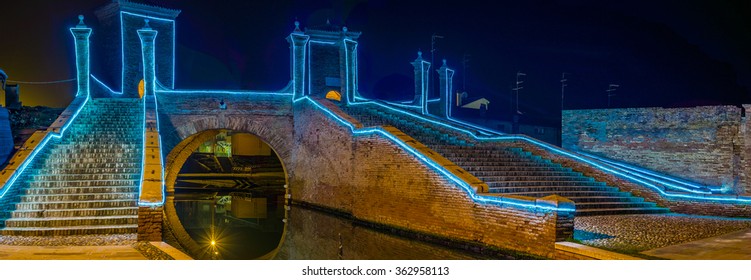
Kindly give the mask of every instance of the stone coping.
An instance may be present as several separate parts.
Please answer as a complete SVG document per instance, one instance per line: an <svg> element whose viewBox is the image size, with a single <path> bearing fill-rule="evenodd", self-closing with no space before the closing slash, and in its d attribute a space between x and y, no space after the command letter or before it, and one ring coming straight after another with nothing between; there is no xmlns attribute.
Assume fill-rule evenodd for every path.
<svg viewBox="0 0 751 280"><path fill-rule="evenodd" d="M555 242L555 248L556 250L570 253L587 257L598 260L643 260L640 258L634 257L601 249L580 244L571 242Z"/></svg>

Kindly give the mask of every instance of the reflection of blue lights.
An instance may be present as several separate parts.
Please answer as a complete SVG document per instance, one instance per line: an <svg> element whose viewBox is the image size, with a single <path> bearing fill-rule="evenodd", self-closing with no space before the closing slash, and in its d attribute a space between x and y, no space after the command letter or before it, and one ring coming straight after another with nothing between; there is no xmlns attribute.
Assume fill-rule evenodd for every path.
<svg viewBox="0 0 751 280"><path fill-rule="evenodd" d="M456 184L472 198L476 202L503 206L508 205L539 210L566 212L572 212L576 209L572 207L555 207L544 205L539 205L534 201L530 201L508 197L500 197L484 196L478 195L468 183L457 177L449 171L410 146L381 127L362 128L358 129L348 122L317 102L307 97L295 99L295 102L306 100L316 107L341 124L349 128L352 134L356 136L365 136L378 134L390 140L437 172Z"/></svg>

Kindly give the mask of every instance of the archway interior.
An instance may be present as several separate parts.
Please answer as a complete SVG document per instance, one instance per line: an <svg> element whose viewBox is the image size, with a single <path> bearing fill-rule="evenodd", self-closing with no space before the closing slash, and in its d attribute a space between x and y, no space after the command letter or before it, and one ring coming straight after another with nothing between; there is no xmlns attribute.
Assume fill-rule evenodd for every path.
<svg viewBox="0 0 751 280"><path fill-rule="evenodd" d="M271 147L255 135L227 130L221 130L215 137L201 144L190 156L181 168L174 186L174 199L177 215L185 230L195 242L205 248L204 253L218 259L254 259L273 251L279 243L284 230L284 202L286 175L280 159Z"/></svg>

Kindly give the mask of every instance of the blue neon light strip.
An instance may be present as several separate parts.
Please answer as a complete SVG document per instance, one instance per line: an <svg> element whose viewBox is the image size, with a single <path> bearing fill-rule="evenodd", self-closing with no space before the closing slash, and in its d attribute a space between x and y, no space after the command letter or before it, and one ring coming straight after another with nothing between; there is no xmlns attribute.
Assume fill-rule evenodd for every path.
<svg viewBox="0 0 751 280"><path fill-rule="evenodd" d="M708 196L712 193L692 189L682 188L673 184L652 178L638 177L625 170L616 166L607 166L603 163L577 155L573 153L523 135L509 135L503 134L495 136L482 136L474 135L471 131L461 128L426 118L408 111L400 110L381 103L373 101L357 103L355 104L372 104L431 123L464 133L473 139L479 141L510 141L519 140L528 142L544 148L549 151L558 154L586 163L606 172L618 175L632 181L637 182L657 191L663 196L669 198L677 198L703 201L724 202L751 203L751 197L718 196L716 195ZM668 192L656 184L672 186L677 189L683 189L692 193L684 194Z"/></svg>
<svg viewBox="0 0 751 280"><path fill-rule="evenodd" d="M110 93L115 94L122 94L121 92L117 92L113 90L104 83L97 78L92 74L91 76L94 80L96 82L107 89Z"/></svg>
<svg viewBox="0 0 751 280"><path fill-rule="evenodd" d="M86 98L69 120L64 124L59 133L55 133L54 131L49 131L42 140L39 145L36 146L30 155L26 158L22 164L16 171L2 189L2 193L0 193L0 200L14 184L20 175L24 172L26 168L34 159L38 153L44 149L51 138L55 138L59 139L63 137L68 128L75 120L81 111L89 101L90 96L87 92Z"/></svg>
<svg viewBox="0 0 751 280"><path fill-rule="evenodd" d="M564 207L554 207L541 205L537 205L534 201L529 201L505 197L482 196L477 194L469 184L463 180L457 177L449 171L399 139L394 136L380 127L366 128L357 129L350 123L317 102L307 97L303 97L293 101L296 102L306 100L335 120L344 126L348 127L353 135L358 136L365 136L378 134L390 140L408 152L434 170L459 186L476 202L484 203L503 206L509 205L531 209L566 212L573 212L576 208Z"/></svg>
<svg viewBox="0 0 751 280"><path fill-rule="evenodd" d="M162 18L124 11L120 11L121 43L121 65L122 69L121 84L121 92L118 94L121 94L125 86L125 67L124 48L125 42L124 37L125 35L123 19L123 14L139 17L157 20L171 22L173 30L172 37L172 46L173 50L172 57L173 61L172 62L173 65L172 70L172 88L174 88L175 76L175 55L176 37L175 20ZM116 93L118 92L112 91Z"/></svg>
<svg viewBox="0 0 751 280"><path fill-rule="evenodd" d="M171 93L194 94L204 94L208 93L215 94L220 94L243 95L270 95L287 96L291 96L294 94L290 92L272 92L250 91L240 91L218 90L156 90L155 88L155 92L162 93Z"/></svg>
<svg viewBox="0 0 751 280"><path fill-rule="evenodd" d="M422 114L428 114L427 99L428 101L429 85L430 87L429 81L425 79L425 74L426 70L429 74L429 70L432 65L429 63L423 60L421 60L421 79L422 87L421 92L422 96L421 101L422 110ZM427 69L424 68L427 63Z"/></svg>
<svg viewBox="0 0 751 280"><path fill-rule="evenodd" d="M383 100L380 101L388 104L399 107L406 108L411 108L420 109L423 107L421 106L415 105L411 105L400 103L395 103Z"/></svg>
<svg viewBox="0 0 751 280"><path fill-rule="evenodd" d="M60 129L59 133L49 130L48 132L42 140L34 149L12 176L6 183L4 187L1 189L0 198L4 197L4 196L14 184L20 175L24 172L26 168L34 159L39 152L44 149L51 138L59 138L63 137L68 128L75 120L81 111L88 102L90 98L90 92L85 92L85 100L81 103L76 111ZM77 76L80 70L78 66L78 61L79 55L77 46L75 49ZM91 29L89 28L69 28L70 32L74 35L74 40L76 40L73 31L75 29ZM80 89L77 89L77 93L74 101L80 97ZM86 53L86 63L89 64L90 58L88 53ZM86 76L90 75L90 65L88 66ZM90 91L90 84L88 88Z"/></svg>
<svg viewBox="0 0 751 280"><path fill-rule="evenodd" d="M722 186L703 185L692 182L671 177L654 171L618 162L588 153L578 151L579 154L604 162L608 164L617 166L624 169L632 172L636 175L647 179L651 179L647 176L655 177L683 185L687 186L690 188L674 187L686 191L700 193L708 193L700 190L701 189L708 189L712 191L718 192L722 190Z"/></svg>

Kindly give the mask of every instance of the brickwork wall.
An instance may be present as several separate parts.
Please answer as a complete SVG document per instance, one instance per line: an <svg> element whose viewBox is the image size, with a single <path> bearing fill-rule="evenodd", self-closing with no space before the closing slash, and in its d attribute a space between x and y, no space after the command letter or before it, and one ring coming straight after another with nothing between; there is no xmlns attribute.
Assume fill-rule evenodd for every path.
<svg viewBox="0 0 751 280"><path fill-rule="evenodd" d="M14 147L14 143L11 131L9 113L6 108L0 108L0 167L4 164L12 152Z"/></svg>
<svg viewBox="0 0 751 280"><path fill-rule="evenodd" d="M562 145L567 149L584 151L635 164L639 166L710 185L731 187L734 194L751 193L747 177L749 172L745 144L745 120L741 117L742 109L734 106L704 106L691 108L639 108L600 110L568 110L563 112Z"/></svg>
<svg viewBox="0 0 751 280"><path fill-rule="evenodd" d="M138 222L137 241L162 241L163 207L145 207L141 206L138 210Z"/></svg>
<svg viewBox="0 0 751 280"><path fill-rule="evenodd" d="M326 86L326 77L335 78L339 78L343 83L345 80L342 76L344 71L340 71L340 57L340 47L339 43L332 45L319 43L309 42L311 51L308 53L311 65L314 65L313 70L309 69L310 73L310 95L324 97L329 90L333 89L339 91L344 97L344 92L342 92L341 85L335 86Z"/></svg>
<svg viewBox="0 0 751 280"><path fill-rule="evenodd" d="M460 240L480 242L501 248L552 258L557 232L558 215L554 212L546 211L535 212L523 208L491 206L474 202L464 191L388 140L378 135L358 137L353 137L349 129L336 122L319 111L311 108L308 102L300 102L295 105L295 149L294 153L295 173L290 184L290 193L293 199L315 204L349 213L355 217L366 221Z"/></svg>

